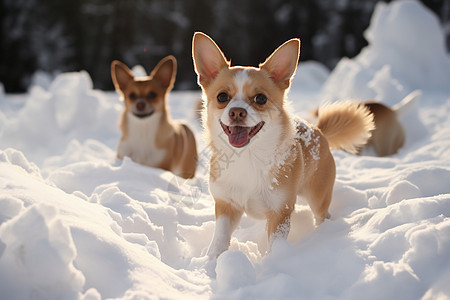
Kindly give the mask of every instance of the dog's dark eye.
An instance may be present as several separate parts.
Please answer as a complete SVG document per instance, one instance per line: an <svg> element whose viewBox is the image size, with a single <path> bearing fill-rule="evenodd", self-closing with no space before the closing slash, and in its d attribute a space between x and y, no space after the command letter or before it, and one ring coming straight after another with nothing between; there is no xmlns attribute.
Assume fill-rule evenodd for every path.
<svg viewBox="0 0 450 300"><path fill-rule="evenodd" d="M220 93L217 97L218 102L223 103L228 101L229 100L229 96L228 94L223 92L224 93Z"/></svg>
<svg viewBox="0 0 450 300"><path fill-rule="evenodd" d="M132 100L136 100L137 99L137 95L136 94L132 92L132 93L129 94L129 98Z"/></svg>
<svg viewBox="0 0 450 300"><path fill-rule="evenodd" d="M254 102L259 105L264 105L267 101L267 97L263 94L257 94L254 98Z"/></svg>
<svg viewBox="0 0 450 300"><path fill-rule="evenodd" d="M150 92L147 97L150 99L153 99L157 97L157 93L153 92Z"/></svg>

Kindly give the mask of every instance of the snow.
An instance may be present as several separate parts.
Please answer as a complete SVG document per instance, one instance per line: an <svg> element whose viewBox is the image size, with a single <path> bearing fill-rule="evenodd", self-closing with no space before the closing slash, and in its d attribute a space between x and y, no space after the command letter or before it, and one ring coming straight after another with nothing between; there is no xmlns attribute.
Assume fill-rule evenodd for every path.
<svg viewBox="0 0 450 300"><path fill-rule="evenodd" d="M243 252L239 251L234 251L230 250L220 255L217 261L216 272L217 287L218 291L223 291L232 290L247 286L252 285L256 282L256 273L251 263L247 257Z"/></svg>
<svg viewBox="0 0 450 300"><path fill-rule="evenodd" d="M287 240L275 240L269 251L265 223L244 216L231 241L230 249L218 257L217 264L206 261L204 257L214 230L214 205L208 190L207 166L209 151L201 137L201 126L195 113L199 92L172 92L169 102L172 117L188 121L197 136L200 162L196 178L184 181L168 172L139 165L129 159L117 160L115 150L120 135L117 123L122 106L117 93L94 90L87 72L61 73L49 83L42 78L23 95L9 95L0 90L0 288L2 299L152 299L157 298L180 299L198 298L235 299L450 299L450 112L449 57L444 48L442 32L435 17L418 2L396 1L388 5L379 2L366 35L370 44L354 59L343 59L330 74L318 63L301 63L289 95L294 111L305 118L319 102L345 98L376 99L393 106L414 89L424 91L417 107L401 119L407 133L407 144L392 157L356 156L336 150L337 177L330 209L331 217L315 229L312 213L300 198L291 219L291 231Z"/></svg>
<svg viewBox="0 0 450 300"><path fill-rule="evenodd" d="M310 148L309 153L311 156L313 160L319 160L320 158L319 154L320 148L319 140L320 136L315 134L311 126L307 123L301 119L297 119L299 120L296 120L296 127L298 131L296 138L298 140L302 140L303 144L307 147L314 141L314 145Z"/></svg>
<svg viewBox="0 0 450 300"><path fill-rule="evenodd" d="M388 5L381 2L376 5L369 27L365 32L365 36L369 43L355 59L344 58L338 64L326 83L321 95L323 99L328 101L344 97L352 97L364 99L376 99L391 105L395 104L397 99L405 96L411 91L416 89L440 91L446 93L450 92L450 59L445 46L445 38L437 17L417 1L398 1L398 3Z"/></svg>

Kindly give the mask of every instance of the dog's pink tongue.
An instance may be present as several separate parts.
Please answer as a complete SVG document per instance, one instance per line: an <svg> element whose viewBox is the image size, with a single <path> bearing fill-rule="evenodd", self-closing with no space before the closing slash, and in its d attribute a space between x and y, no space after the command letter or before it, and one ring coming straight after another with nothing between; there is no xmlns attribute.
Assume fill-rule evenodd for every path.
<svg viewBox="0 0 450 300"><path fill-rule="evenodd" d="M251 127L233 126L229 128L231 132L228 137L229 137L229 142L232 146L236 147L240 147L244 146L248 143L250 139L249 134Z"/></svg>

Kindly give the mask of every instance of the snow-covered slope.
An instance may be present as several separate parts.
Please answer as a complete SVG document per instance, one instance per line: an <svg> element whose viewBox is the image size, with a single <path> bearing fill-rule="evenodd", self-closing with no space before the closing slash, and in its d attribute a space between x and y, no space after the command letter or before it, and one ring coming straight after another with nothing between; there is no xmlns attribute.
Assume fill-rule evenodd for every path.
<svg viewBox="0 0 450 300"><path fill-rule="evenodd" d="M450 151L450 76L449 57L444 48L442 32L435 18L418 2L398 1L389 5L379 4L367 33L370 44L355 60L343 59L330 75L319 64L301 62L289 96L295 112L304 117L321 102L350 97L365 100L374 98L392 106L414 89L423 89L423 95L417 107L402 119L407 135L407 143L398 154L390 157L356 156L336 151L337 176L330 213L333 217L315 229L309 207L300 201L292 220L292 231L287 241L276 241L271 252L267 253L265 223L244 216L232 239L230 250L220 255L215 268L204 268L204 255L211 239L214 227L214 205L208 190L208 149L201 139L201 128L194 111L199 92L173 92L169 102L173 118L187 120L197 135L200 161L196 179L184 180L164 171L135 164L130 159L116 160L115 149L119 136L117 122L122 105L116 93L93 90L89 74L82 72L61 74L46 88L34 85L26 95L5 95L0 89L0 299L154 299L158 298L181 299L199 298L244 299L450 299Z"/></svg>

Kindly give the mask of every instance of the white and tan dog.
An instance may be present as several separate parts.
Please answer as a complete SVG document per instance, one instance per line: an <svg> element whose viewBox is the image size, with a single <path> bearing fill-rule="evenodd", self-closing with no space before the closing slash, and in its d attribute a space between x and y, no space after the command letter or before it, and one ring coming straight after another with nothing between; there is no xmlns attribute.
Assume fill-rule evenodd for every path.
<svg viewBox="0 0 450 300"><path fill-rule="evenodd" d="M335 163L329 148L340 148L353 152L366 143L373 128L372 116L365 107L352 102L346 102L327 106L320 110L317 127L312 126L304 121L294 118L289 111L285 97L298 63L300 48L300 39L292 39L283 44L257 68L237 66L232 67L214 41L205 34L197 32L193 38L193 57L195 70L198 76L198 82L202 89L204 98L203 124L212 152L210 163L210 191L215 200L216 225L214 235L207 254L210 259L214 259L229 247L230 239L244 212L253 217L267 219L268 238L271 243L275 237L287 237L290 229L290 216L295 207L297 195L305 197L308 201L316 220L316 224L320 224L327 218L335 177Z"/></svg>
<svg viewBox="0 0 450 300"><path fill-rule="evenodd" d="M124 64L118 61L112 61L111 70L112 79L116 89L121 95L124 102L124 108L119 124L122 134L117 151L117 156L121 159L125 156L130 157L135 162L152 167L164 169L184 178L194 178L197 162L197 154L195 137L187 125L171 120L166 99L174 84L176 73L176 59L172 56L167 56L159 62L149 76L135 78L129 68Z"/></svg>

